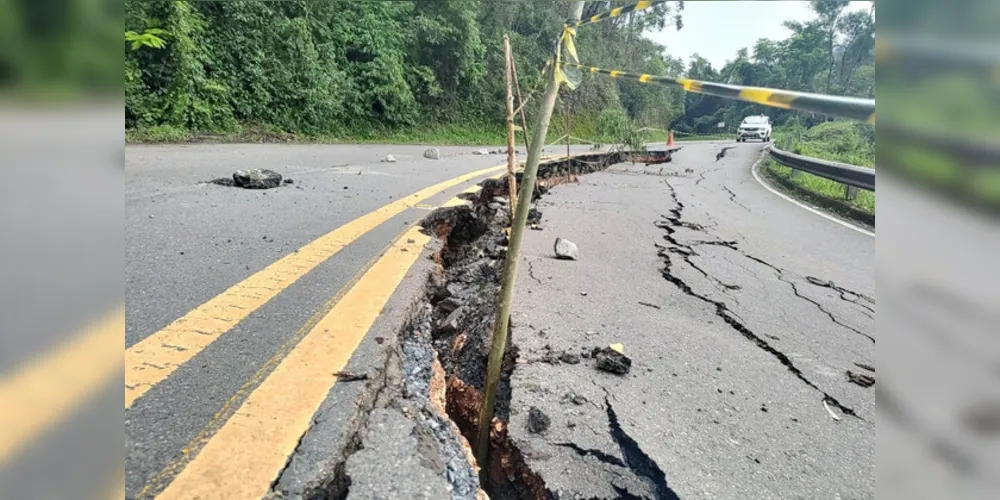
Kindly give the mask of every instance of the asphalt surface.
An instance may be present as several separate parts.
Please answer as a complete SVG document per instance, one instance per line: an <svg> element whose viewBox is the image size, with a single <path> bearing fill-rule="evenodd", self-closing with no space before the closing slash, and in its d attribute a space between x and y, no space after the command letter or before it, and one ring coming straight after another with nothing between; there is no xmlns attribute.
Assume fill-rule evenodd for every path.
<svg viewBox="0 0 1000 500"><path fill-rule="evenodd" d="M845 371L866 372L854 363L875 367L875 239L806 211L768 191L754 179L750 167L760 157L761 144L686 144L670 164L659 166L620 164L607 171L582 177L578 185L557 186L540 201L543 230L526 235L513 314L513 339L520 349L519 364L512 375L511 436L550 489L568 497L616 497L625 493L658 498L875 498L875 390L849 383ZM634 363L627 377L598 371L590 358L574 364L546 361L565 352L579 354L620 342ZM553 242L559 236L579 244L578 261L554 259ZM551 418L552 428L540 435L527 430L529 408L536 407ZM737 146L718 162L715 155L724 146ZM846 293L820 284L832 282Z"/></svg>
<svg viewBox="0 0 1000 500"><path fill-rule="evenodd" d="M190 145L186 146L129 146L125 153L125 261L126 349L268 265L350 221L419 190L457 176L506 162L506 155L474 156L472 147L442 147L440 161L422 158L423 146ZM211 436L223 407L237 407L253 385L246 386L263 365L397 236L427 213L427 208L410 208L372 229L288 287L146 393L125 411L126 495L130 499L145 489L149 495L163 488L164 469L184 457L184 451L200 436ZM246 190L205 183L244 168L273 168L294 183L270 190ZM482 179L473 179L425 200L427 207L439 204ZM387 153L397 158L395 163L382 162Z"/></svg>
<svg viewBox="0 0 1000 500"><path fill-rule="evenodd" d="M686 143L673 164L660 168L620 165L613 172L583 176L579 185L558 186L542 201L544 231L528 233L513 324L522 362L515 371L512 434L533 468L555 489L618 496L610 484L639 493L715 498L874 497L874 422L882 433L878 482L887 498L994 498L998 466L993 423L998 415L996 321L996 222L885 178L880 183L883 244L876 262L886 301L881 333L889 344L876 389L848 385L842 371L874 360L874 313L806 280L809 275L875 297L875 240L804 210L762 188L748 171L761 146L741 144L716 164L715 153L727 143ZM442 161L420 160L421 147L364 146L200 145L120 147L120 138L101 138L98 130L121 130L70 118L21 116L3 123L3 145L16 183L5 183L0 220L7 246L0 265L4 296L0 370L6 382L79 335L79 327L121 303L115 219L116 185L124 181L126 349L273 261L347 221L430 184L504 160L469 155L474 148L442 148ZM123 437L128 499L171 462L259 366L425 209L406 211L369 232L297 282L120 414L120 382L105 383L40 427L21 450L0 465L0 498L102 498L119 489ZM594 372L591 360L555 366L537 361L546 352L589 348L620 342L635 363L628 378ZM334 432L304 437L279 485L296 490L343 437ZM246 167L274 168L297 183L263 194L201 183ZM376 431L362 436L420 475L422 485L439 483L402 453L408 426L384 414L371 422L401 437L397 448ZM336 427L358 398L359 384L337 384L317 415ZM394 295L369 335L388 335L408 300ZM524 419L530 405L546 411L554 424L545 436L525 432ZM569 237L580 246L580 261L564 262L550 259L555 236ZM83 358L58 374L66 387L99 365ZM346 368L370 367L380 352L367 338ZM723 302L751 337L723 321L714 302ZM422 288L420 272L413 271L400 286L412 297ZM351 461L358 478L382 473L365 462ZM860 419L833 407L834 420L822 403L825 393ZM431 206L450 198L464 183L426 201ZM666 263L659 246L669 248L671 282L661 274ZM583 405L563 401L569 391L586 399ZM400 159L393 165L379 162L388 152ZM735 241L729 247L698 242ZM778 352L802 373L793 374ZM698 299L677 286L686 283ZM121 121L113 108L106 119Z"/></svg>

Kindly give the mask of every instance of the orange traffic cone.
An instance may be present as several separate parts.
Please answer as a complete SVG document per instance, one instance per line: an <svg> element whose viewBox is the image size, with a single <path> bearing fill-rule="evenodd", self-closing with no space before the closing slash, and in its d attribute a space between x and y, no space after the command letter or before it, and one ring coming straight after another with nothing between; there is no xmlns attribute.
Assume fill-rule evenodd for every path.
<svg viewBox="0 0 1000 500"><path fill-rule="evenodd" d="M667 146L668 148L674 146L674 134L672 130L670 130L668 134Z"/></svg>

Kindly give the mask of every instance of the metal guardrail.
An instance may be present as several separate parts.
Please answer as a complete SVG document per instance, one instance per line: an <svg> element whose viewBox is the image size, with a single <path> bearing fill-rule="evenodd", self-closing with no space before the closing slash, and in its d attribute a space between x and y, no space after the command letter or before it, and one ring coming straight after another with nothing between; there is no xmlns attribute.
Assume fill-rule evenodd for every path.
<svg viewBox="0 0 1000 500"><path fill-rule="evenodd" d="M874 169L862 167L808 157L780 150L773 147L769 149L771 158L780 164L793 169L802 171L854 187L871 191L875 191L876 179L876 173Z"/></svg>

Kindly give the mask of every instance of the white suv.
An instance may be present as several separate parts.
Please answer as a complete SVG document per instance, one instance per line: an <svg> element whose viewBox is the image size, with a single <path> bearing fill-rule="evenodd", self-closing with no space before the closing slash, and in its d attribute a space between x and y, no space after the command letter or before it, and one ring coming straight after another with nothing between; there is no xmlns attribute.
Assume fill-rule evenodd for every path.
<svg viewBox="0 0 1000 500"><path fill-rule="evenodd" d="M765 142L771 141L772 127L769 118L765 115L755 115L746 117L740 125L738 131L737 142L744 142L750 139L759 139Z"/></svg>

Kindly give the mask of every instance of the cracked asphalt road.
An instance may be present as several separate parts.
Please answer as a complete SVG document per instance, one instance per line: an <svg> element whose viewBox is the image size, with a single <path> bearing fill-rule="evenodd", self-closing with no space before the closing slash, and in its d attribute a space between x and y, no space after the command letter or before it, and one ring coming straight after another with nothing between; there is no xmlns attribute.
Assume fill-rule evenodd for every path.
<svg viewBox="0 0 1000 500"><path fill-rule="evenodd" d="M164 351L176 370L158 379L139 379L150 388L125 407L125 497L149 498L161 493L199 458L207 444L220 442L219 432L310 331L405 230L439 204L485 178L485 174L430 192L412 207L408 201L396 212L385 208L418 192L504 162L504 155L475 155L473 147L441 147L441 160L423 159L423 146L354 145L199 145L129 146L125 151L125 315L126 389L132 389L126 381L149 366L162 370L163 365L150 364L133 353ZM188 340L217 322L234 322L205 346L153 342L174 324L221 296L234 296L221 317L216 307L208 320L192 320ZM271 168L295 182L272 190L243 190L204 183L242 168ZM322 445L310 446L294 463L308 472L337 452L328 435ZM338 391L324 410L346 421L355 396ZM365 347L353 354L351 366L368 367L379 361L377 349ZM287 420L274 423L274 428L293 433ZM190 359L178 361L173 351L194 353ZM276 478L260 476L254 480L266 487ZM280 266L281 260L297 256L295 266ZM396 156L396 163L381 162L388 152ZM262 272L268 278L252 282Z"/></svg>
<svg viewBox="0 0 1000 500"><path fill-rule="evenodd" d="M875 240L787 203L755 182L749 167L759 158L761 144L738 145L716 161L723 144L687 144L666 167L623 164L580 178L579 185L557 186L540 201L542 231L530 231L525 239L513 316L513 340L520 349L519 363L513 374L510 435L532 468L560 498L637 496L656 498L875 498L875 390L849 382L846 371L869 373L858 365L875 367ZM579 354L620 342L633 361L631 373L623 377L597 371L588 355L578 364L550 364L564 352ZM530 434L525 426L530 406L539 408L553 420L545 434ZM579 261L555 260L552 249L556 236L579 244Z"/></svg>

